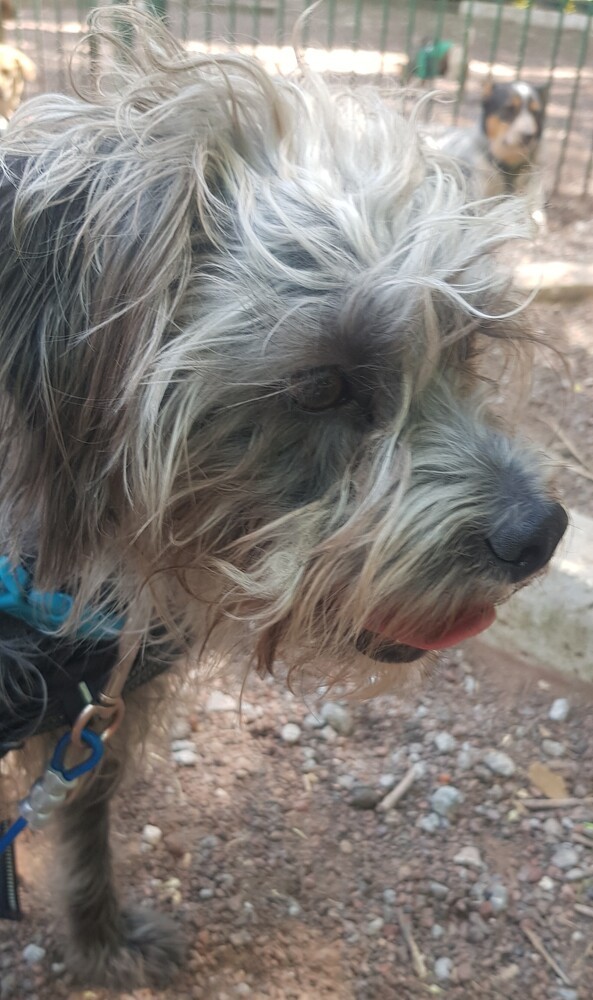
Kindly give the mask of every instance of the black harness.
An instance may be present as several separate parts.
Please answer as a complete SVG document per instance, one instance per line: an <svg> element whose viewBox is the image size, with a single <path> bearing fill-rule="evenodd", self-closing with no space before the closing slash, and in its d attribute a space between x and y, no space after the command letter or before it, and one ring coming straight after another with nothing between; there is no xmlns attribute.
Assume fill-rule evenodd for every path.
<svg viewBox="0 0 593 1000"><path fill-rule="evenodd" d="M33 588L29 572L21 567L14 569L4 557L0 557L0 759L11 751L20 749L28 738L63 727L72 727L83 710L97 701L120 657L120 635L124 622L108 614L83 614L78 631L75 635L56 634L57 628L67 617L73 604L71 596L60 592L52 594L41 593ZM168 669L173 658L170 645L163 649L164 629L155 628L136 656L122 692L128 694ZM13 844L0 855L0 918L20 919L20 910ZM0 838L8 827L0 816Z"/></svg>

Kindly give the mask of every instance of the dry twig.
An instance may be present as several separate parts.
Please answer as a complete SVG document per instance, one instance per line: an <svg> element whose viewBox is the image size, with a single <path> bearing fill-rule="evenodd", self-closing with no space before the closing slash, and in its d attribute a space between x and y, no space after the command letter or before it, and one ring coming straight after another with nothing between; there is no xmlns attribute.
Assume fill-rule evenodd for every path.
<svg viewBox="0 0 593 1000"><path fill-rule="evenodd" d="M522 921L519 926L523 932L535 949L553 970L566 986L570 986L571 982L563 971L554 959L545 948L541 940L537 934Z"/></svg>
<svg viewBox="0 0 593 1000"><path fill-rule="evenodd" d="M593 850L593 839L582 834L578 833L572 833L572 842L579 844Z"/></svg>
<svg viewBox="0 0 593 1000"><path fill-rule="evenodd" d="M427 971L424 958L412 935L409 920L400 910L396 911L398 921L406 944L409 950L414 970L419 979L424 979L427 975Z"/></svg>
<svg viewBox="0 0 593 1000"><path fill-rule="evenodd" d="M417 769L415 763L409 770L401 781L380 801L376 807L378 811L387 811L394 807L398 801L402 798L412 785L417 776Z"/></svg>
<svg viewBox="0 0 593 1000"><path fill-rule="evenodd" d="M572 808L584 805L589 805L593 804L593 796L579 798L561 798L555 799L533 798L522 798L518 800L521 806L531 810L547 810L559 808Z"/></svg>

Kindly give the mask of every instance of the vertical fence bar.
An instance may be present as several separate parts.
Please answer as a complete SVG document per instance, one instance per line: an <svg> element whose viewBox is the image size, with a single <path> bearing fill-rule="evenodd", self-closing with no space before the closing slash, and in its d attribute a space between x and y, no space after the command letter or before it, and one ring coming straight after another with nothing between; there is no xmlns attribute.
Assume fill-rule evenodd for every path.
<svg viewBox="0 0 593 1000"><path fill-rule="evenodd" d="M408 16L406 38L406 54L408 59L408 63L406 71L406 77L409 77L413 69L415 54L414 56L416 21L416 0L408 0Z"/></svg>
<svg viewBox="0 0 593 1000"><path fill-rule="evenodd" d="M354 0L354 21L352 43L352 47L355 51L360 48L360 44L362 29L362 18L363 0Z"/></svg>
<svg viewBox="0 0 593 1000"><path fill-rule="evenodd" d="M381 56L381 77L384 73L385 66L384 63L384 58L387 51L391 4L390 6L390 0L382 0L382 7L380 31L379 44Z"/></svg>
<svg viewBox="0 0 593 1000"><path fill-rule="evenodd" d="M328 5L328 17L327 40L327 48L332 50L335 40L335 28L336 6L337 0L329 0Z"/></svg>
<svg viewBox="0 0 593 1000"><path fill-rule="evenodd" d="M584 176L583 183L582 194L587 196L589 189L589 184L593 170L593 132L592 136L589 154Z"/></svg>
<svg viewBox="0 0 593 1000"><path fill-rule="evenodd" d="M253 0L252 30L253 40L254 47L260 40L261 10L261 0Z"/></svg>
<svg viewBox="0 0 593 1000"><path fill-rule="evenodd" d="M280 46L284 43L286 14L285 0L277 0L276 28L275 37L276 44Z"/></svg>
<svg viewBox="0 0 593 1000"><path fill-rule="evenodd" d="M310 35L310 17L306 15L300 23L300 29L298 41L305 47L308 43ZM305 0L303 8L303 14L307 12L310 6L309 0Z"/></svg>
<svg viewBox="0 0 593 1000"><path fill-rule="evenodd" d="M550 66L548 76L548 85L551 86L554 78L554 73L557 63L558 54L563 31L565 10L563 5L559 10L557 23L552 44L552 49L550 57Z"/></svg>
<svg viewBox="0 0 593 1000"><path fill-rule="evenodd" d="M490 70L490 75L492 75L492 71L498 48L502 23L503 5L505 0L497 0L497 11L493 29L489 55L488 59Z"/></svg>
<svg viewBox="0 0 593 1000"><path fill-rule="evenodd" d="M213 9L212 0L204 0L204 36L207 43L211 42L214 34L213 27Z"/></svg>
<svg viewBox="0 0 593 1000"><path fill-rule="evenodd" d="M46 76L46 67L45 50L43 34L41 27L41 5L40 0L34 0L33 6L34 10L35 30L36 62L39 72L39 81L42 89L45 89L47 85Z"/></svg>
<svg viewBox="0 0 593 1000"><path fill-rule="evenodd" d="M555 172L553 186L554 193L558 190L574 119L580 88L582 72L586 59L590 34L593 11L593 3L589 3L587 13L587 24L585 29L582 33L575 78L572 90L568 113L565 126L565 134Z"/></svg>
<svg viewBox="0 0 593 1000"><path fill-rule="evenodd" d="M435 45L443 40L443 33L445 9L447 0L438 0L437 15L433 40Z"/></svg>
<svg viewBox="0 0 593 1000"><path fill-rule="evenodd" d="M230 41L234 44L236 41L237 15L237 4L236 0L229 0L228 8L229 12L229 31Z"/></svg>
<svg viewBox="0 0 593 1000"><path fill-rule="evenodd" d="M63 27L60 0L54 0L54 16L56 27L56 51L58 63L58 88L63 92L66 88L66 79L65 56L63 42Z"/></svg>
<svg viewBox="0 0 593 1000"><path fill-rule="evenodd" d="M515 75L515 79L519 79L524 65L531 19L531 15L533 7L533 0L528 0L525 9L525 15L523 21L520 38L518 56Z"/></svg>
<svg viewBox="0 0 593 1000"><path fill-rule="evenodd" d="M23 39L22 18L22 13L19 6L17 4L15 7L15 28L14 30L17 47L22 48Z"/></svg>
<svg viewBox="0 0 593 1000"><path fill-rule="evenodd" d="M469 0L464 20L462 42L462 76L458 83L453 111L453 121L457 123L459 115L460 107L465 85L467 73L466 69L469 61L469 42L471 27L473 19L474 0Z"/></svg>
<svg viewBox="0 0 593 1000"><path fill-rule="evenodd" d="M186 42L189 37L189 0L183 0L181 12L181 23L180 32L182 41Z"/></svg>

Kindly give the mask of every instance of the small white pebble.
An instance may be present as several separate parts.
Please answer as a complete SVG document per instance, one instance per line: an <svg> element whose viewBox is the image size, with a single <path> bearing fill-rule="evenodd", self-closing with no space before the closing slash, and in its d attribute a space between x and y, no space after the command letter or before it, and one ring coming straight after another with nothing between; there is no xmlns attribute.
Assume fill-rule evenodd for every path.
<svg viewBox="0 0 593 1000"><path fill-rule="evenodd" d="M559 698L554 700L547 716L552 720L562 722L568 718L570 711L570 704L567 698Z"/></svg>
<svg viewBox="0 0 593 1000"><path fill-rule="evenodd" d="M39 963L44 957L46 953L45 949L33 943L30 943L23 949L22 956L25 962L29 965L34 965Z"/></svg>
<svg viewBox="0 0 593 1000"><path fill-rule="evenodd" d="M198 755L194 750L186 749L175 751L173 754L174 761L181 766L195 766L199 761Z"/></svg>
<svg viewBox="0 0 593 1000"><path fill-rule="evenodd" d="M144 826L142 833L142 838L144 842L154 847L162 840L163 835L162 831L157 825L148 824Z"/></svg>
<svg viewBox="0 0 593 1000"><path fill-rule="evenodd" d="M301 729L296 723L287 723L282 727L280 735L284 743L291 744L295 744L300 740L301 734Z"/></svg>
<svg viewBox="0 0 593 1000"><path fill-rule="evenodd" d="M453 969L453 963L451 959L447 957L440 957L435 963L434 970L435 976L438 980L445 981L450 979Z"/></svg>

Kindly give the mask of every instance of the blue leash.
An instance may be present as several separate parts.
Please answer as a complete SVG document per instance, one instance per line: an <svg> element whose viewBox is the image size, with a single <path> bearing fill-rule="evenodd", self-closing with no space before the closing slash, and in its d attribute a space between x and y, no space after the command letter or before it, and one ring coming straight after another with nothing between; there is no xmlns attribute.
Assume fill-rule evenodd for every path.
<svg viewBox="0 0 593 1000"><path fill-rule="evenodd" d="M97 766L103 757L104 747L101 737L89 729L82 729L81 738L92 751L85 760L70 768L65 767L64 757L71 742L71 734L67 733L62 736L42 777L37 780L32 787L29 794L19 805L20 816L0 838L0 856L5 852L24 828L28 826L35 830L41 829L46 825L55 809L62 805L68 793L76 784L79 778Z"/></svg>
<svg viewBox="0 0 593 1000"><path fill-rule="evenodd" d="M82 729L80 735L82 740L90 749L90 755L84 760L70 768L65 766L65 755L72 740L71 733L66 733L59 741L44 774L33 785L28 795L19 805L20 816L9 826L4 822L0 822L0 918L18 920L21 916L14 850L14 839L28 826L36 831L47 824L56 808L62 805L69 792L83 775L98 765L104 754L104 744L99 735L88 729Z"/></svg>

